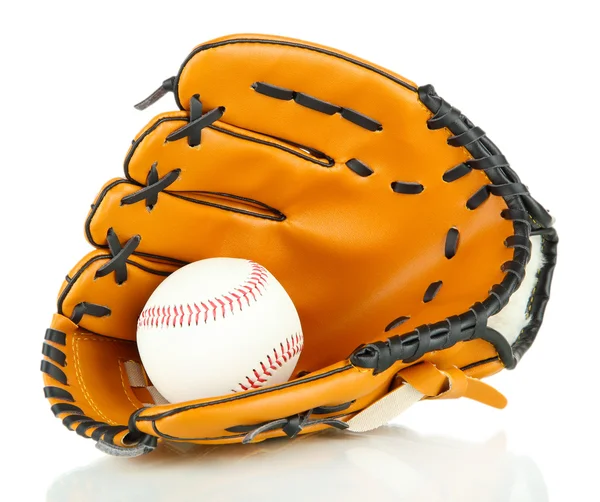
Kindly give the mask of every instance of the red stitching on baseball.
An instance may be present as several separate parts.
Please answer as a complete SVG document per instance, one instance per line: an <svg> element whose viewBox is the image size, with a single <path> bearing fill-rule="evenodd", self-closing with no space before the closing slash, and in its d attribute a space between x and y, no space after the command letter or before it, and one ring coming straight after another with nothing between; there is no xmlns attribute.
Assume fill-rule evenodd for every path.
<svg viewBox="0 0 600 502"><path fill-rule="evenodd" d="M263 373L261 373L255 369L252 370L254 377L245 376L246 384L239 383L237 389L231 389L235 393L252 389L257 389L262 387L268 383L270 377L272 377L275 371L282 367L286 363L300 353L303 347L303 337L302 333L295 333L289 338L285 337L286 347L284 347L284 342L280 343L280 353L277 348L273 348L274 358L267 354L268 366L262 361L258 362Z"/></svg>
<svg viewBox="0 0 600 502"><path fill-rule="evenodd" d="M170 327L183 326L185 322L189 326L198 325L202 322L207 323L210 318L215 321L219 318L225 318L228 314L232 315L236 312L233 304L237 304L240 311L244 308L251 306L251 301L257 302L258 298L256 292L261 296L266 288L268 280L267 271L260 265L254 262L249 262L251 266L251 271L246 281L227 293L220 296L183 305L153 306L144 309L141 313L138 320L138 327Z"/></svg>

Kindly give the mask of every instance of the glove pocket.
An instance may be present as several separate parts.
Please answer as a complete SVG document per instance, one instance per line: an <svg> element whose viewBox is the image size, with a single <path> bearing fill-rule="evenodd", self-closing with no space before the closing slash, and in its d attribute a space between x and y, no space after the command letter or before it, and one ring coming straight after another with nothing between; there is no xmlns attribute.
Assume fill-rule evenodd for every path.
<svg viewBox="0 0 600 502"><path fill-rule="evenodd" d="M41 368L43 375L45 397L49 400L53 414L70 430L75 431L81 436L103 441L111 445L124 446L128 441L129 430L127 424L130 416L143 405L128 380L127 364L140 361L135 342L98 335L80 327L61 314L55 314L45 335Z"/></svg>

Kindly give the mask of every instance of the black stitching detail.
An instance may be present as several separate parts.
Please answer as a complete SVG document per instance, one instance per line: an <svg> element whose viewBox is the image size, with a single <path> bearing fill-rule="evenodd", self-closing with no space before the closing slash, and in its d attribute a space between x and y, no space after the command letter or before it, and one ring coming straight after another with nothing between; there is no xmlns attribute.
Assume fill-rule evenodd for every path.
<svg viewBox="0 0 600 502"><path fill-rule="evenodd" d="M430 351L431 344L432 340L432 333L430 325L423 325L416 328L415 330L418 337L419 341L418 347L413 356L405 360L406 363L411 363L416 361L428 352ZM441 285L441 281L439 284Z"/></svg>
<svg viewBox="0 0 600 502"><path fill-rule="evenodd" d="M342 108L340 113L342 117L359 126L368 130L372 132L381 131L383 128L381 123L373 119L354 110L346 108Z"/></svg>
<svg viewBox="0 0 600 502"><path fill-rule="evenodd" d="M520 195L528 195L527 187L521 183L515 182L510 183L485 185L478 190L474 195L469 198L466 205L471 210L475 209L488 199L490 194L497 196L506 197Z"/></svg>
<svg viewBox="0 0 600 502"><path fill-rule="evenodd" d="M453 227L448 230L446 238L445 247L445 258L449 259L453 258L456 254L458 246L459 240L459 232L457 228Z"/></svg>
<svg viewBox="0 0 600 502"><path fill-rule="evenodd" d="M297 104L328 115L333 115L341 111L340 107L306 94L298 92L296 92L294 96L294 100Z"/></svg>
<svg viewBox="0 0 600 502"><path fill-rule="evenodd" d="M392 190L397 193L404 194L410 194L414 195L419 194L424 191L424 187L422 184L415 182L406 182L394 181L391 185Z"/></svg>
<svg viewBox="0 0 600 502"><path fill-rule="evenodd" d="M477 158L465 162L466 167L476 169L485 170L492 181L505 184L493 184L486 186L489 193L506 198L511 195L519 195L516 204L510 204L511 209L522 208L526 209L535 221L528 223L534 223L536 227L552 228L553 220L545 208L534 199L528 192L527 187L521 184L517 175L511 168L507 160L487 137L482 129L473 125L459 110L454 108L436 94L432 86L423 86L418 89L419 99L434 115L427 120L428 128L433 129L448 128L453 134L447 141L449 145L456 147L466 147L469 152ZM478 203L482 203L488 196L482 192L478 192L476 198L471 197L470 205L477 207ZM465 172L465 168L461 167L458 174ZM529 228L523 231L531 231L531 225L527 224ZM452 180L451 174L444 175Z"/></svg>
<svg viewBox="0 0 600 502"><path fill-rule="evenodd" d="M114 439L116 435L126 430L128 430L128 427L124 426L111 426L111 428L106 431L104 437L104 441L109 443L110 444L114 444Z"/></svg>
<svg viewBox="0 0 600 502"><path fill-rule="evenodd" d="M42 349L42 354L47 357L54 362L64 367L66 363L66 355L60 350L44 342Z"/></svg>
<svg viewBox="0 0 600 502"><path fill-rule="evenodd" d="M530 223L530 216L526 211L514 209L503 209L501 212L501 217L507 220L519 222L529 225Z"/></svg>
<svg viewBox="0 0 600 502"><path fill-rule="evenodd" d="M156 162L151 165L146 181L147 185L139 190L121 198L121 204L129 205L144 200L146 201L146 207L151 211L157 203L159 193L165 190L178 179L182 169L176 169L169 172L159 179L157 167L158 163Z"/></svg>
<svg viewBox="0 0 600 502"><path fill-rule="evenodd" d="M284 100L288 101L294 99L295 92L292 90L280 87L270 84L263 82L254 82L251 86L255 91L261 94L277 99Z"/></svg>
<svg viewBox="0 0 600 502"><path fill-rule="evenodd" d="M338 112L345 119L359 126L372 132L381 131L383 128L381 123L355 110L341 107L307 94L284 88L263 82L254 82L251 87L257 92L266 96L286 101L294 100L295 103L319 112L329 115L333 115Z"/></svg>
<svg viewBox="0 0 600 502"><path fill-rule="evenodd" d="M451 182L456 180L464 176L474 169L477 170L486 170L509 166L507 159L503 155L499 154L487 157L483 157L479 159L471 159L452 168L446 171L443 176L444 181Z"/></svg>
<svg viewBox="0 0 600 502"><path fill-rule="evenodd" d="M487 331L487 327L488 315L486 309L481 302L476 302L469 310L474 314L475 318L475 324L474 329L468 340L477 339L484 339Z"/></svg>
<svg viewBox="0 0 600 502"><path fill-rule="evenodd" d="M463 163L451 168L445 172L443 176L443 180L447 182L452 182L457 180L470 173L471 169L467 164Z"/></svg>
<svg viewBox="0 0 600 502"><path fill-rule="evenodd" d="M410 319L410 316L400 316L394 320L389 323L386 327L384 331L388 332L398 327L403 324Z"/></svg>
<svg viewBox="0 0 600 502"><path fill-rule="evenodd" d="M443 282L442 281L438 281L429 285L424 295L423 300L424 303L427 303L433 300L436 296L441 288L443 284Z"/></svg>
<svg viewBox="0 0 600 502"><path fill-rule="evenodd" d="M496 299L498 303L498 307L497 311L499 311L507 305L509 300L509 296L507 288L501 284L494 284L489 292L490 296L492 296Z"/></svg>
<svg viewBox="0 0 600 502"><path fill-rule="evenodd" d="M105 423L92 420L90 421L83 421L76 427L75 432L79 435L87 438L86 432L90 429L95 427L99 427L103 425Z"/></svg>
<svg viewBox="0 0 600 502"><path fill-rule="evenodd" d="M59 403L52 406L51 410L55 416L58 416L59 414L69 412L67 413L78 414L83 415L83 411L78 407L72 404L66 403Z"/></svg>
<svg viewBox="0 0 600 502"><path fill-rule="evenodd" d="M510 273L514 275L518 278L519 283L521 282L524 276L525 271L522 263L513 260L509 260L501 265L502 272L506 273Z"/></svg>
<svg viewBox="0 0 600 502"><path fill-rule="evenodd" d="M189 123L173 132L166 137L166 141L175 141L187 137L189 147L195 147L201 144L201 133L202 129L211 125L222 117L225 112L225 107L218 107L204 114L202 104L197 94L190 98L190 108Z"/></svg>
<svg viewBox="0 0 600 502"><path fill-rule="evenodd" d="M78 423L84 421L92 421L91 417L86 416L81 413L81 414L70 415L64 418L62 421L63 424L67 429L72 430L74 430L70 427L76 423Z"/></svg>
<svg viewBox="0 0 600 502"><path fill-rule="evenodd" d="M461 320L459 316L451 316L446 319L446 321L448 324L448 330L445 336L444 342L441 345L441 350L445 349L452 346L454 340L460 339L462 330L462 325Z"/></svg>
<svg viewBox="0 0 600 502"><path fill-rule="evenodd" d="M519 248L525 250L528 255L531 251L531 243L528 237L517 235L510 235L504 242L506 247L513 248Z"/></svg>
<svg viewBox="0 0 600 502"><path fill-rule="evenodd" d="M488 185L484 185L484 186L480 188L477 192L468 199L466 205L468 209L473 210L479 207L484 202L488 199L489 195Z"/></svg>
<svg viewBox="0 0 600 502"><path fill-rule="evenodd" d="M96 441L100 440L104 434L104 433L108 431L113 426L111 426L107 424L103 424L95 429L92 433L91 438Z"/></svg>
<svg viewBox="0 0 600 502"><path fill-rule="evenodd" d="M66 334L63 332L54 329L48 328L45 333L45 340L47 340L57 344L64 345L66 344Z"/></svg>
<svg viewBox="0 0 600 502"><path fill-rule="evenodd" d="M42 360L41 363L41 368L40 366L41 371L47 374L54 379L60 383L64 385L68 385L67 380L65 373L53 364L46 360Z"/></svg>
<svg viewBox="0 0 600 502"><path fill-rule="evenodd" d="M439 108L435 114L426 122L427 126L430 130L437 130L451 125L460 120L462 114L458 109L453 107L447 102L442 100Z"/></svg>
<svg viewBox="0 0 600 502"><path fill-rule="evenodd" d="M100 267L96 272L95 277L103 277L114 271L116 283L120 285L126 281L128 276L127 269L127 260L139 245L141 239L141 235L136 235L127 241L126 246L121 246L119 239L112 227L107 230L107 241L110 251L113 256L108 262Z"/></svg>
<svg viewBox="0 0 600 502"><path fill-rule="evenodd" d="M346 162L346 166L361 177L367 177L371 175L374 171L363 162L355 158L353 158Z"/></svg>
<svg viewBox="0 0 600 502"><path fill-rule="evenodd" d="M60 399L66 401L73 402L75 401L72 395L66 390L59 387L51 386L45 386L44 389L44 394L45 398L50 399L48 398Z"/></svg>
<svg viewBox="0 0 600 502"><path fill-rule="evenodd" d="M479 159L472 159L467 161L466 163L471 169L482 170L486 170L501 167L510 166L505 156L501 154L497 155L492 155L488 157L483 157Z"/></svg>
<svg viewBox="0 0 600 502"><path fill-rule="evenodd" d="M73 308L71 319L75 324L79 324L84 315L90 315L99 318L109 316L111 312L110 308L96 304L91 303L87 302L81 302Z"/></svg>
<svg viewBox="0 0 600 502"><path fill-rule="evenodd" d="M466 146L480 139L485 136L485 132L481 128L477 127L474 127L458 135L452 136L448 138L447 143L451 146L457 147L461 147Z"/></svg>
<svg viewBox="0 0 600 502"><path fill-rule="evenodd" d="M528 189L524 184L516 182L511 183L486 185L490 193L497 196L506 197L517 195L528 195Z"/></svg>

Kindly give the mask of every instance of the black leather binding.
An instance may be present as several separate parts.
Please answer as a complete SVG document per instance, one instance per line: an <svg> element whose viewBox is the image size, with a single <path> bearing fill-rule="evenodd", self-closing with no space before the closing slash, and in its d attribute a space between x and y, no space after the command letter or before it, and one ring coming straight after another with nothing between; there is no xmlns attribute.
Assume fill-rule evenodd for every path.
<svg viewBox="0 0 600 502"><path fill-rule="evenodd" d="M48 399L52 398L70 402L74 402L73 396L66 390L59 387L51 386L45 386L44 389L44 396Z"/></svg>
<svg viewBox="0 0 600 502"><path fill-rule="evenodd" d="M460 234L457 228L453 227L448 230L446 238L445 247L445 258L450 259L456 255L458 247L459 239Z"/></svg>
<svg viewBox="0 0 600 502"><path fill-rule="evenodd" d="M371 175L374 171L363 162L355 158L353 158L346 162L346 166L352 170L355 173L362 177L367 177Z"/></svg>
<svg viewBox="0 0 600 502"><path fill-rule="evenodd" d="M44 342L42 349L42 354L47 357L52 361L57 364L64 367L66 360L66 355L60 350Z"/></svg>
<svg viewBox="0 0 600 502"><path fill-rule="evenodd" d="M66 333L62 332L55 329L48 328L45 333L45 340L47 340L60 345L65 345L66 341Z"/></svg>
<svg viewBox="0 0 600 502"><path fill-rule="evenodd" d="M115 282L120 285L126 281L128 276L127 269L127 261L129 257L139 245L141 239L141 235L136 235L129 239L123 247L112 227L107 230L107 243L111 253L112 257L109 261L100 267L96 272L95 277L103 277L114 271L115 277Z"/></svg>
<svg viewBox="0 0 600 502"><path fill-rule="evenodd" d="M50 362L46 360L42 360L41 363L41 368L40 366L41 371L47 374L58 382L64 385L68 385L67 378L64 372Z"/></svg>
<svg viewBox="0 0 600 502"><path fill-rule="evenodd" d="M549 296L552 274L556 261L556 247L558 241L555 230L551 228L553 220L544 208L533 199L499 150L480 128L475 127L467 118L437 95L431 85L418 88L419 99L433 114L426 124L431 129L447 128L454 134L448 141L451 146L466 147L474 158L451 169L442 176L448 183L468 174L473 169L484 169L491 183L482 187L467 200L466 204L469 209L475 210L491 196L502 196L509 208L503 211L501 217L513 221L514 237L507 239L506 245L514 250L513 259L501 266L506 275L501 283L491 286L489 297L473 305L467 312L387 340L366 345L356 350L349 360L356 366L374 369L374 373L384 371L397 361L410 361L425 353L420 344L426 345L426 351L441 350L462 341L479 338L489 341L495 347L502 362L509 369L514 368L522 356L531 345L538 331ZM545 264L539 274L538 283L530 300L529 311L531 320L511 347L505 337L487 326L487 320L507 304L510 297L520 284L530 255L530 239L531 234L542 235Z"/></svg>
<svg viewBox="0 0 600 502"><path fill-rule="evenodd" d="M402 194L409 194L414 195L422 193L424 189L423 185L419 183L415 182L408 182L394 181L391 185L392 190L397 193Z"/></svg>
<svg viewBox="0 0 600 502"><path fill-rule="evenodd" d="M72 312L71 319L75 324L79 324L84 315L89 315L95 317L104 317L110 315L112 311L108 307L100 305L87 302L81 302L74 307Z"/></svg>
<svg viewBox="0 0 600 502"><path fill-rule="evenodd" d="M333 115L341 111L340 107L306 94L297 91L294 95L294 100L297 104L328 115Z"/></svg>

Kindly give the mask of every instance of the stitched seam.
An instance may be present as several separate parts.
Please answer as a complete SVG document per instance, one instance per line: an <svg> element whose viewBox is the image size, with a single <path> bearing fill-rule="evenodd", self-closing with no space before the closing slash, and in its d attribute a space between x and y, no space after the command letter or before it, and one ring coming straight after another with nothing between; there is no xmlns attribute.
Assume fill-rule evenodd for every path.
<svg viewBox="0 0 600 502"><path fill-rule="evenodd" d="M372 117L352 109L338 105L329 102L308 94L293 90L294 89L280 88L292 92L292 97L289 99L285 99L285 101L289 101L314 111L328 115L333 115L338 114L344 119L364 129L370 130L368 128L349 119L343 115L343 111L351 112L355 112L372 122L379 124L379 128L376 131L382 130L382 126L380 122ZM305 104L301 103L296 100L298 94L303 94L309 98L311 98L323 105L328 105L339 109L338 110L330 114L322 110L316 109ZM276 99L281 99L266 93L259 91L254 87L255 92L268 97ZM270 85L266 81L265 84Z"/></svg>
<svg viewBox="0 0 600 502"><path fill-rule="evenodd" d="M235 393L260 388L267 384L272 376L289 361L300 353L303 347L303 333L297 332L290 337L286 337L284 341L280 343L278 347L273 347L273 355L267 354L265 360L260 360L258 366L261 370L253 369L252 376L245 376L243 383L239 383L236 389L231 390Z"/></svg>
<svg viewBox="0 0 600 502"><path fill-rule="evenodd" d="M254 262L249 262L251 266L250 274L244 283L233 288L228 293L208 299L186 304L172 305L154 305L143 310L138 319L138 327L151 328L178 327L205 324L210 320L215 321L219 318L224 318L235 313L235 306L240 311L258 300L257 292L260 297L267 288L268 276L265 268Z"/></svg>
<svg viewBox="0 0 600 502"><path fill-rule="evenodd" d="M95 341L99 339L95 338L91 338L85 337L80 339L72 336L72 345L75 356L75 370L76 376L85 397L89 404L92 408L103 420L109 424L114 425L117 423L106 417L96 405L92 399L88 391L82 376L80 368L79 347L79 341L89 341L87 340Z"/></svg>
<svg viewBox="0 0 600 502"><path fill-rule="evenodd" d="M120 360L119 364L119 368L121 381L124 392L127 398L132 405L135 411L139 409L139 404L134 403L134 402L131 398L127 389L125 379L124 377L126 373L124 366ZM132 389L132 388L129 384L129 388Z"/></svg>

